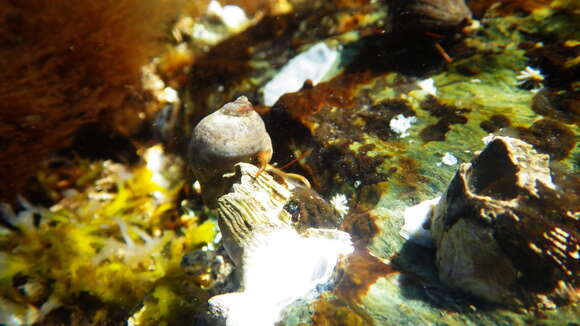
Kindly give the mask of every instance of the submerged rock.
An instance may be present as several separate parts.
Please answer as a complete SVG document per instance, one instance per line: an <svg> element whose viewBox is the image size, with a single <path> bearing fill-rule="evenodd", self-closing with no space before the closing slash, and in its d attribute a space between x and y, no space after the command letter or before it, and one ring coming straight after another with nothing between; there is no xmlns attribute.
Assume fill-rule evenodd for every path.
<svg viewBox="0 0 580 326"><path fill-rule="evenodd" d="M316 295L316 286L330 282L336 264L340 256L349 254L354 250L348 233L333 229L321 229L311 228L300 230L291 225L291 214L284 209L292 197L292 191L297 188L290 182L279 183L267 172L258 174L258 167L244 163L238 163L235 178L236 182L229 193L219 198L218 203L219 224L222 232L224 245L229 255L242 272L242 291L215 296L209 301L211 318L219 324L236 325L273 325L278 318L281 310L293 301L308 295Z"/></svg>
<svg viewBox="0 0 580 326"><path fill-rule="evenodd" d="M336 63L339 52L335 50L330 49L325 43L321 42L313 46L308 50L291 59L281 70L276 76L265 85L263 90L264 104L270 106L274 105L277 100L284 94L299 91L308 79L314 84L320 82Z"/></svg>
<svg viewBox="0 0 580 326"><path fill-rule="evenodd" d="M553 183L549 163L549 155L537 153L531 145L515 138L498 136L491 139L487 146L473 162L462 164L435 210L430 227L437 247L437 264L441 280L452 286L493 302L512 305L535 306L550 308L562 303L576 302L580 299L578 290L580 263L580 225L578 213L580 206L578 193L570 191L565 192Z"/></svg>

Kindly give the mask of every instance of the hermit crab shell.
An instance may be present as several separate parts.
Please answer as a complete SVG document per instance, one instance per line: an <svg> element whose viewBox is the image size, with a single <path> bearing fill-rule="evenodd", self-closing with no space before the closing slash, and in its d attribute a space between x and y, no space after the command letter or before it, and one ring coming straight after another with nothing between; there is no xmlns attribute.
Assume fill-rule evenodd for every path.
<svg viewBox="0 0 580 326"><path fill-rule="evenodd" d="M226 103L223 107L201 120L194 130L188 150L188 158L194 174L201 184L204 200L208 206L215 207L215 200L226 191L222 176L234 171L234 164L241 162L254 163L264 168L270 160L272 155L272 144L263 121L246 97L242 96L230 103Z"/></svg>
<svg viewBox="0 0 580 326"><path fill-rule="evenodd" d="M397 0L395 3L395 23L403 25L408 29L424 32L439 33L443 33L455 30L468 22L472 16L470 9L463 0Z"/></svg>

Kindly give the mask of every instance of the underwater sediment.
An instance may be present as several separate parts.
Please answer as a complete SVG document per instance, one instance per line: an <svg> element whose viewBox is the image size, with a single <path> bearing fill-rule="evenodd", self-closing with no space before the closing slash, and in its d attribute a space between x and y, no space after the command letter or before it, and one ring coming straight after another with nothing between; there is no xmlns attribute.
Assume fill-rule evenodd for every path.
<svg viewBox="0 0 580 326"><path fill-rule="evenodd" d="M97 38L51 47L35 52L45 56L23 70L15 66L7 87L15 91L5 104L33 103L35 118L3 106L0 117L4 130L17 130L1 157L6 166L29 160L27 180L16 187L17 174L3 168L2 181L10 195L0 218L0 325L82 325L189 325L252 317L266 324L311 325L567 325L579 323L578 280L579 115L580 13L576 1L460 0L222 1L187 2L177 10L158 10L162 18L151 19L142 34L137 14L102 20L99 30L119 30L126 42L92 33ZM14 4L18 10L0 11L9 25L25 28L26 33L12 33L10 41L41 46L55 41L26 28L35 16ZM324 268L303 269L310 287L266 301L301 273L283 274L301 266L319 266L326 243L336 250ZM82 15L76 19L37 21L67 31L78 23L87 28L63 34L72 37L94 26ZM239 114L251 114L247 129L218 117L235 99ZM23 88L30 91L50 80L51 86L38 95L15 90L31 76L48 76L45 80ZM195 126L211 120L210 137L195 135ZM16 61L12 53L2 57L5 67ZM143 48L138 44L153 37L156 44ZM55 94L55 101L42 100L45 93ZM125 13L130 1L114 7Z"/></svg>

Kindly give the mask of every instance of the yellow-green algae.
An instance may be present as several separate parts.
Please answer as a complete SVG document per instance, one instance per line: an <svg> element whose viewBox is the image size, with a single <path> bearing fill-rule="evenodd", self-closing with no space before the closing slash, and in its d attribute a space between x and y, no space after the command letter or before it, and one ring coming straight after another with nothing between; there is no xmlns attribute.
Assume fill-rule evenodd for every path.
<svg viewBox="0 0 580 326"><path fill-rule="evenodd" d="M115 316L125 318L159 279L178 270L183 254L211 242L216 234L216 225L211 219L202 222L193 214L181 214L176 202L178 194L184 183L178 169L157 170L145 161L133 167L129 167L108 161L90 162L82 161L77 164L85 169L83 175L90 180L77 179L77 183L89 185L80 191L73 190L52 207L38 207L25 203L26 209L16 215L5 205L4 210L15 230L0 229L0 293L1 311L5 319L0 322L12 325L28 325L50 316L52 310L63 308L83 317L74 317L86 323L97 324L111 322ZM155 288L153 295L168 296L169 289ZM170 309L160 308L155 318L164 318ZM87 308L86 298L98 303L95 308ZM154 148L157 161L163 158L160 148ZM168 221L177 214L178 228ZM50 173L45 173L41 179L50 180Z"/></svg>
<svg viewBox="0 0 580 326"><path fill-rule="evenodd" d="M128 319L129 325L133 326L182 325L191 324L195 317L196 313L200 313L205 311L209 294L196 285L196 280L192 277L177 271L173 275L169 275L157 281L151 291L144 297L142 306Z"/></svg>

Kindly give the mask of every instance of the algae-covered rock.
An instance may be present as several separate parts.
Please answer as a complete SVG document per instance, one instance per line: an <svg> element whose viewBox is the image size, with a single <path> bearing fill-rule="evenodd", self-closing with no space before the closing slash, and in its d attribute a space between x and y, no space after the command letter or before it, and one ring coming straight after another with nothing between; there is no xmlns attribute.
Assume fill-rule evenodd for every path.
<svg viewBox="0 0 580 326"><path fill-rule="evenodd" d="M201 58L192 69L200 78L193 76L187 91L194 111L201 116L217 102L226 101L246 93L263 117L275 148L273 160L288 171L305 175L322 198L344 195L348 200L348 211L340 228L351 235L356 249L340 269L342 277L334 288L314 300L308 298L295 301L282 312L280 322L287 325L347 323L409 325L427 324L500 325L534 323L537 319L530 310L515 314L504 305L496 306L440 281L435 250L407 241L399 235L408 208L440 196L448 186L459 164L471 161L490 132L521 137L540 153L548 155L568 181L574 179L567 173L577 171L577 128L574 124L574 99L570 77L574 71L571 41L560 43L574 37L574 21L568 12L551 9L535 2L533 11L514 12L515 1L501 2L499 11L491 7L484 16L480 8L475 16L482 28L468 33L418 33L413 38L392 28L393 1L371 2L345 1L352 5L349 11L315 11L300 15L278 17L274 26L268 19L214 48L208 58ZM269 81L282 74L291 63L322 42L338 57L334 66L323 78L305 82L300 90L289 89L271 106L261 99ZM577 306L568 305L544 313L548 324L569 320L578 321ZM287 207L288 213L299 207L300 200L293 200ZM313 29L312 20L324 22L324 27ZM243 54L229 52L232 47L244 47ZM558 55L571 64L556 65ZM337 34L328 34L326 27L333 25ZM569 181L560 184L563 189L573 189ZM213 84L203 83L193 84L194 80L210 80ZM344 18L356 15L356 23ZM560 186L555 173L553 183ZM422 5L431 1L416 1ZM564 101L556 100L562 94Z"/></svg>
<svg viewBox="0 0 580 326"><path fill-rule="evenodd" d="M440 277L445 283L491 301L499 303L554 307L556 302L577 302L580 261L579 251L580 247L578 212L580 202L577 194L557 187L552 181L548 155L537 153L532 146L518 139L507 137L494 137L473 162L462 164L435 210L431 223L431 228L437 247L437 264Z"/></svg>

